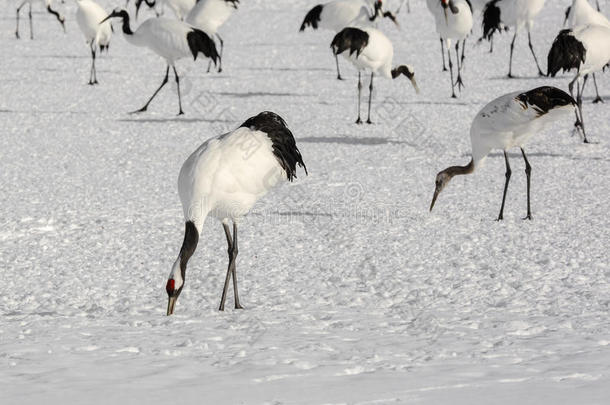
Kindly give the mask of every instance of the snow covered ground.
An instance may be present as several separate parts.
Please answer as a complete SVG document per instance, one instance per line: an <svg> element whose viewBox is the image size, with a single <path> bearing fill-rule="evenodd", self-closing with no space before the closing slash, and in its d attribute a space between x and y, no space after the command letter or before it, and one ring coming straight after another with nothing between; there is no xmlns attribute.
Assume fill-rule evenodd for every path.
<svg viewBox="0 0 610 405"><path fill-rule="evenodd" d="M14 39L14 4L7 4L0 19L0 123L0 404L108 403L143 404L189 403L210 404L610 404L610 274L608 196L610 160L608 104L591 105L591 87L584 109L592 145L571 136L572 117L558 123L528 144L532 173L533 222L520 220L526 212L524 164L517 149L511 153L513 173L503 222L497 222L505 168L501 152L493 153L479 172L453 180L430 214L428 210L436 173L447 166L469 162L469 124L480 107L502 93L549 84L566 88L571 75L550 79L537 77L524 35L517 40L514 70L519 79L506 80L510 33L496 40L494 55L474 43L480 32L478 24L468 46L464 77L466 87L459 100L450 100L449 77L440 72L439 42L423 1L412 1L412 14L400 13L401 31L384 22L382 27L395 44L395 62L414 66L422 94L415 95L407 80L376 80L372 126L356 126L356 71L343 60L344 82L335 79L329 32L297 32L304 14L316 1L247 0L222 30L225 41L224 73L204 74L208 62L181 60L185 116L178 117L175 89L167 86L145 115L127 115L143 104L163 78L164 63L151 52L131 47L116 30L109 54L98 60L99 87L86 86L91 59L74 19L74 1L58 7L67 14L67 35L41 5L34 5L34 42L28 39L27 17L22 11L22 41ZM261 110L274 110L286 119L296 138L310 172L262 199L240 229L239 277L244 311L232 311L232 295L226 313L217 311L226 265L226 245L220 224L208 221L188 270L186 285L173 317L166 317L165 281L182 242L183 220L175 184L181 163L204 139L235 127ZM561 24L566 1L548 1L533 32L534 44L545 69L548 49ZM598 75L601 94L610 101L609 75Z"/></svg>

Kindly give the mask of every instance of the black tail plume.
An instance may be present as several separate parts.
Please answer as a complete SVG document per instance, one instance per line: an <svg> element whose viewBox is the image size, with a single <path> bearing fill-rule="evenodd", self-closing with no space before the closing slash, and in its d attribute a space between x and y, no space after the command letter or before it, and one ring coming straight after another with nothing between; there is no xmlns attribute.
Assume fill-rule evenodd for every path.
<svg viewBox="0 0 610 405"><path fill-rule="evenodd" d="M195 61L199 52L203 53L207 57L211 59L214 63L216 65L220 58L215 45L214 41L204 32L198 29L193 28L193 30L187 34L187 41Z"/></svg>
<svg viewBox="0 0 610 405"><path fill-rule="evenodd" d="M493 35L496 31L500 32L502 30L501 15L501 11L497 4L499 0L493 0L486 4L483 13L483 21L482 25L483 29L483 35L480 40L487 39L488 41L492 39Z"/></svg>
<svg viewBox="0 0 610 405"><path fill-rule="evenodd" d="M273 153L281 167L283 168L289 181L292 181L296 177L296 166L297 164L303 168L308 175L307 169L304 163L300 152L297 146L293 135L287 126L285 121L278 115L269 111L264 111L255 116L248 119L240 126L256 131L260 131L266 133L272 143Z"/></svg>
<svg viewBox="0 0 610 405"><path fill-rule="evenodd" d="M331 47L335 55L338 55L349 49L349 54L352 55L355 51L358 57L368 43L369 37L368 33L360 29L351 27L347 27L338 33L333 39L331 43Z"/></svg>
<svg viewBox="0 0 610 405"><path fill-rule="evenodd" d="M574 69L578 69L585 59L586 55L586 50L581 42L578 41L572 34L572 30L567 29L561 31L555 39L552 45L547 58L547 76L555 77L560 70L567 71Z"/></svg>
<svg viewBox="0 0 610 405"><path fill-rule="evenodd" d="M542 86L520 94L516 99L527 107L532 106L539 116L546 114L553 109L569 105L576 106L577 104L575 100L568 94L564 91L555 87L549 86Z"/></svg>
<svg viewBox="0 0 610 405"><path fill-rule="evenodd" d="M299 31L301 32L304 31L307 26L311 26L314 30L318 28L318 23L320 20L320 16L324 5L318 5L313 8L307 13Z"/></svg>

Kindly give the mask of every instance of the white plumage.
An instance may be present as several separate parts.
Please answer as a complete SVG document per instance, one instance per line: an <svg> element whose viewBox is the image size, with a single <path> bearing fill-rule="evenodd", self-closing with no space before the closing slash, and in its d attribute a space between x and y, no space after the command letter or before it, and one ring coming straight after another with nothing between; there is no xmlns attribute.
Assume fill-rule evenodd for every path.
<svg viewBox="0 0 610 405"><path fill-rule="evenodd" d="M166 288L169 297L167 314L172 315L175 303L184 285L186 264L195 250L206 217L211 216L221 221L224 227L229 247L229 263L219 310L223 310L230 277L233 276L233 282L236 308L242 308L238 297L235 264L237 253L237 225L239 220L249 212L253 205L273 188L287 180L292 181L296 176L296 165L306 169L292 134L281 117L271 112L264 112L249 119L234 131L209 139L190 155L181 168L178 183L178 189L184 213L185 224L185 237L181 251L171 270ZM233 236L228 226L229 222L233 222Z"/></svg>
<svg viewBox="0 0 610 405"><path fill-rule="evenodd" d="M92 0L77 0L76 20L79 27L85 38L86 43L89 45L92 58L92 62L89 81L89 85L98 84L95 65L96 54L98 50L107 49L109 45L112 34L112 27L109 20L99 24L108 15L101 6Z"/></svg>
<svg viewBox="0 0 610 405"><path fill-rule="evenodd" d="M539 132L548 124L573 111L576 104L573 98L563 91L554 87L545 86L524 92L515 92L504 95L492 101L480 110L472 122L470 133L472 149L472 158L469 164L465 166L451 166L438 173L436 179L435 190L430 208L432 210L439 194L454 176L469 174L481 165L490 152L495 149L500 149L504 151L506 168L504 192L498 220L502 220L505 200L511 173L507 151L514 147L520 147L526 165L527 187L527 214L526 219L531 219L530 196L530 183L531 167L527 159L523 146L532 136Z"/></svg>
<svg viewBox="0 0 610 405"><path fill-rule="evenodd" d="M606 17L602 13L598 11L586 0L573 0L572 4L568 9L566 16L566 21L571 29L581 26L592 25L599 25L607 27L610 27L610 23ZM594 105L596 103L603 102L603 100L599 94L595 72L592 74L596 93L596 97L593 101Z"/></svg>
<svg viewBox="0 0 610 405"><path fill-rule="evenodd" d="M202 31L188 24L178 20L163 17L146 19L134 33L130 27L130 19L128 13L124 10L116 9L104 21L113 18L122 18L122 29L125 37L132 45L147 47L166 60L167 66L165 77L161 85L143 107L135 112L143 112L161 89L168 82L169 68L173 69L177 86L179 106L179 115L183 114L181 102L179 79L175 66L177 60L191 55L196 60L198 54L201 53L216 63L219 58L214 42Z"/></svg>
<svg viewBox="0 0 610 405"><path fill-rule="evenodd" d="M505 28L514 27L515 33L510 47L509 70L508 77L512 78L512 63L514 47L518 33L525 27L528 33L528 44L538 70L540 76L544 76L538 62L531 40L531 29L533 28L534 20L544 7L545 0L491 0L485 7L483 14L483 37L491 41L493 34L497 31L501 32Z"/></svg>
<svg viewBox="0 0 610 405"><path fill-rule="evenodd" d="M371 71L371 77L369 89L368 118L366 122L371 123L370 116L374 74L378 74L386 78L394 79L403 74L409 79L417 93L419 90L415 78L413 69L407 65L401 65L394 68L392 66L394 52L392 42L378 29L371 27L347 27L340 31L334 38L331 44L331 47L335 56L342 55L354 65L358 70L358 117L355 123L359 124L362 122L360 117L361 79L361 71Z"/></svg>
<svg viewBox="0 0 610 405"><path fill-rule="evenodd" d="M184 20L187 15L190 11L196 4L196 0L162 0L162 5L169 7L179 20Z"/></svg>
<svg viewBox="0 0 610 405"><path fill-rule="evenodd" d="M220 28L233 14L237 9L240 0L199 0L190 11L187 15L185 21L207 33L211 37L216 36L220 42L221 48L220 52L221 62L218 68L218 72L222 72L222 61L224 41L218 33ZM209 72L210 66L207 67Z"/></svg>
<svg viewBox="0 0 610 405"><path fill-rule="evenodd" d="M461 70L465 56L465 45L467 36L470 34L473 24L473 18L471 6L466 0L427 0L427 6L435 20L436 31L440 37L443 65L443 70L446 70L444 55L444 44L445 42L449 62L452 91L452 97L456 98L454 88L457 84L459 91L463 86L463 82L461 76ZM451 50L452 41L455 41L455 49L457 65L457 78L455 83L453 79L453 65L450 52ZM460 40L462 43L462 52L461 57L459 52Z"/></svg>
<svg viewBox="0 0 610 405"><path fill-rule="evenodd" d="M472 149L472 157L475 167L480 166L491 151L495 149L508 150L514 147L523 147L528 140L550 123L573 111L575 105L571 103L572 98L559 89L545 87L544 89L551 89L558 94L543 96L550 100L556 99L563 102L555 105L551 104L547 105L536 105L536 92L541 92L540 88L529 92L519 91L506 94L492 101L482 108L475 117L471 125L470 133ZM519 96L526 94L520 100Z"/></svg>
<svg viewBox="0 0 610 405"><path fill-rule="evenodd" d="M65 34L65 19L62 15L52 8L52 0L23 0L20 4L16 10L16 30L15 32L16 38L20 38L19 31L19 23L20 11L24 5L28 4L28 14L30 30L30 39L33 39L32 9L32 4L37 3L44 6L46 8L47 12L55 16L58 21L61 25Z"/></svg>
<svg viewBox="0 0 610 405"><path fill-rule="evenodd" d="M572 28L582 25L601 25L610 27L610 23L606 17L602 13L598 11L586 0L573 0L566 17L567 22L569 27Z"/></svg>
<svg viewBox="0 0 610 405"><path fill-rule="evenodd" d="M601 71L610 61L610 27L598 25L590 25L588 26L580 26L573 29L571 35L584 46L586 53L583 63L579 66L577 77L582 77L589 74Z"/></svg>
<svg viewBox="0 0 610 405"><path fill-rule="evenodd" d="M219 29L233 14L237 9L239 2L238 0L229 1L225 0L201 0L194 5L194 6L187 15L186 22L204 31L209 35L213 35L217 33Z"/></svg>

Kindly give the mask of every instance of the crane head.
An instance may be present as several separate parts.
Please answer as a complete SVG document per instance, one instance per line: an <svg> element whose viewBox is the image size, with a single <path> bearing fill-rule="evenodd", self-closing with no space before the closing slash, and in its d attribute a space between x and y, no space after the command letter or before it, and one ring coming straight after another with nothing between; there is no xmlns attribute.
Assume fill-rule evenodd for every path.
<svg viewBox="0 0 610 405"><path fill-rule="evenodd" d="M167 315L169 316L173 314L176 302L183 288L184 284L186 269L188 261L195 251L199 240L199 231L194 222L189 220L185 224L185 235L182 247L180 253L173 266L166 284L166 290L168 297Z"/></svg>
<svg viewBox="0 0 610 405"><path fill-rule="evenodd" d="M184 284L184 279L180 264L180 257L174 265L170 274L168 280L166 284L166 290L168 297L167 316L171 315L173 314L176 302L183 288Z"/></svg>
<svg viewBox="0 0 610 405"><path fill-rule="evenodd" d="M435 189L432 201L430 207L431 212L438 196L441 192L451 180L452 176L444 170L437 174L435 185Z"/></svg>
<svg viewBox="0 0 610 405"><path fill-rule="evenodd" d="M444 14L446 23L448 24L448 13L447 9L449 8L451 10L452 14L456 14L459 13L459 9L455 5L452 0L441 0L441 4L443 9Z"/></svg>

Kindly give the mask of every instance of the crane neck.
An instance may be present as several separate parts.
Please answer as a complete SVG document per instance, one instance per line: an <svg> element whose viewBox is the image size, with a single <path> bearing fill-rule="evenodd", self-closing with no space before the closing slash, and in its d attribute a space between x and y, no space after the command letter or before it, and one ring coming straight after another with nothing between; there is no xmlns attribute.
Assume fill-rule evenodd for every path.
<svg viewBox="0 0 610 405"><path fill-rule="evenodd" d="M463 166L451 166L444 170L445 173L451 177L453 177L457 175L465 175L470 174L474 172L475 168L474 160L472 158L471 160L467 165Z"/></svg>
<svg viewBox="0 0 610 405"><path fill-rule="evenodd" d="M122 20L122 30L125 35L127 35L131 36L135 33L131 30L130 25L130 18L129 14L126 13L128 12L121 12L120 16Z"/></svg>

